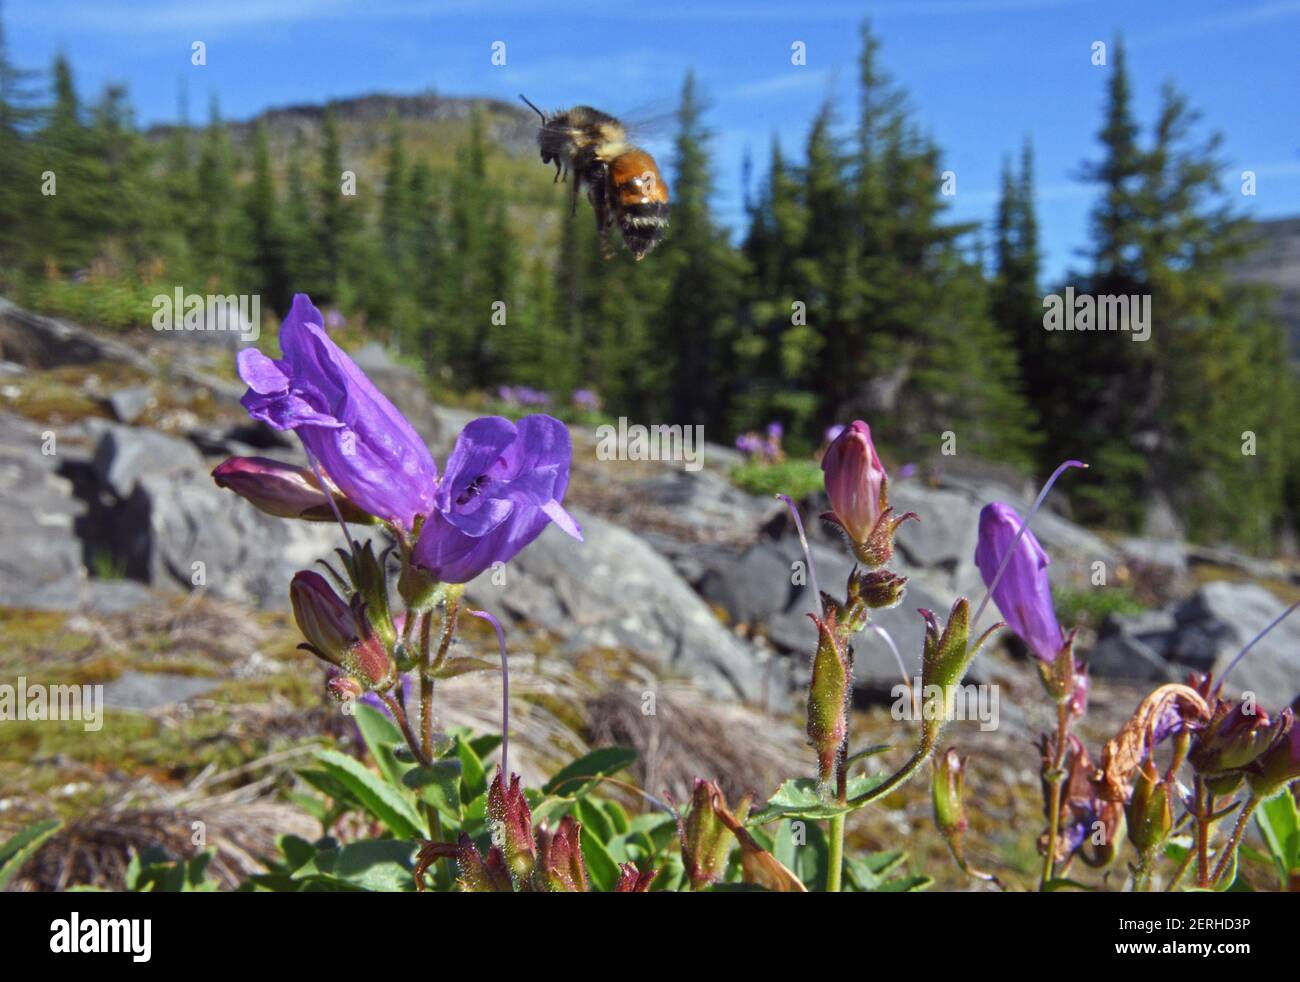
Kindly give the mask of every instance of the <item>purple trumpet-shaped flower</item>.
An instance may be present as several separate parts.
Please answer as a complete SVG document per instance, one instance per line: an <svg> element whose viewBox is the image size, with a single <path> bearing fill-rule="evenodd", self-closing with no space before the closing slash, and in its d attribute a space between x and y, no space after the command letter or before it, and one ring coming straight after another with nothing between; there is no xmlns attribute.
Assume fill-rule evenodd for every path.
<svg viewBox="0 0 1300 982"><path fill-rule="evenodd" d="M238 371L250 388L241 401L251 416L281 430L295 430L308 451L348 499L367 512L410 529L416 516L432 509L438 470L427 447L400 412L380 393L353 361L326 334L321 315L305 294L298 294L280 331L280 345L285 357L277 362L252 347L239 352Z"/></svg>
<svg viewBox="0 0 1300 982"><path fill-rule="evenodd" d="M1038 658L1049 664L1054 662L1064 643L1064 638L1055 614L1047 571L1050 560L1031 531L1026 528L993 591L993 599L1009 627L1025 642ZM986 586L992 585L1021 527L1021 518L1012 507L1004 503L996 502L985 506L980 514L978 542L974 558Z"/></svg>
<svg viewBox="0 0 1300 982"><path fill-rule="evenodd" d="M558 420L546 415L529 415L516 424L502 417L483 417L470 422L459 435L414 552L414 562L445 583L466 583L497 562L507 562L536 538L552 520L568 534L581 541L581 529L561 504L568 481L572 447L566 426Z"/></svg>

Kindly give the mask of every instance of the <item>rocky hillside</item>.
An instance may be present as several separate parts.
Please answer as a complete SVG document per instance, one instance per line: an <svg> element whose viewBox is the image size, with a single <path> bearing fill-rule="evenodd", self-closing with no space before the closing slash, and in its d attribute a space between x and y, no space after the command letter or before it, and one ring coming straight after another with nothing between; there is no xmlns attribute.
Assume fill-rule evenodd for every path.
<svg viewBox="0 0 1300 982"><path fill-rule="evenodd" d="M336 527L271 519L211 482L209 470L230 453L303 461L297 441L247 420L230 349L198 335L100 334L80 326L40 317L0 300L0 634L0 677L105 682L114 741L86 743L50 728L0 730L0 806L71 787L78 809L146 776L163 801L213 766L247 763L339 726L321 702L319 668L300 652L286 613L288 579L340 544ZM625 741L641 746L644 787L681 789L692 773L715 773L743 792L807 767L798 717L810 643L809 591L791 581L800 545L779 502L746 494L728 480L735 452L710 445L698 473L671 464L598 461L593 433L577 429L569 504L587 534L582 545L551 529L512 563L501 586L485 577L469 586L472 602L509 616L518 683L520 767L543 775L549 756L590 743ZM1084 625L1080 640L1095 677L1091 736L1104 740L1133 709L1146 683L1221 666L1300 591L1294 570L1170 541L1121 541L1099 536L1048 510L1034 526L1049 554L1064 620ZM1007 486L966 463L894 485L895 504L922 517L899 532L897 566L911 578L905 604L879 615L912 672L919 672L920 606L946 612L956 594L982 595L973 559L978 511L990 499L1026 507L1033 489ZM999 732L957 728L961 741L1030 796L1003 802L1005 820L1034 815L1031 738L1047 721L1034 670L1009 646L976 661L973 676L1003 689ZM442 458L472 412L431 402L421 379L372 345L354 355ZM1300 618L1285 623L1233 673L1233 688L1254 689L1269 706L1300 690ZM856 652L857 699L867 732L894 741L883 705L900 674L887 646L867 634ZM812 519L825 502L802 504L822 588L839 593L851 567L842 550ZM494 727L490 677L446 686L448 717ZM655 691L666 730L650 727L639 705L644 692ZM998 831L1011 852L1024 849L1028 821ZM906 817L924 820L924 794L908 792Z"/></svg>

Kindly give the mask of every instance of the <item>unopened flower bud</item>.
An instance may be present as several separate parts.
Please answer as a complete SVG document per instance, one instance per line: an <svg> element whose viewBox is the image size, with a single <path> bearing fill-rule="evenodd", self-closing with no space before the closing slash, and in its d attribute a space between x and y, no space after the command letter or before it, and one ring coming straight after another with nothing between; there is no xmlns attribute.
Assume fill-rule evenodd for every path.
<svg viewBox="0 0 1300 982"><path fill-rule="evenodd" d="M1055 661L1064 641L1063 634L1056 617L1047 570L1050 560L1031 530L1027 529L1020 535L1022 519L1009 504L995 502L985 506L980 513L978 543L974 558L986 586L992 586L1000 569L1003 573L991 595L1007 624L1041 661L1050 665Z"/></svg>
<svg viewBox="0 0 1300 982"><path fill-rule="evenodd" d="M614 888L614 892L630 893L643 892L648 892L659 871L653 869L643 872L639 871L634 863L626 862L620 865L620 873L619 878Z"/></svg>
<svg viewBox="0 0 1300 982"><path fill-rule="evenodd" d="M1232 773L1233 784L1239 783L1240 774L1233 774L1253 762L1272 745L1277 735L1277 726L1266 711L1248 702L1234 703L1219 699L1215 704L1213 715L1196 737L1188 754L1188 761L1201 777L1212 778Z"/></svg>
<svg viewBox="0 0 1300 982"><path fill-rule="evenodd" d="M873 445L869 425L858 419L843 430L829 447L822 459L825 484L834 517L854 543L865 542L887 505L887 478Z"/></svg>
<svg viewBox="0 0 1300 982"><path fill-rule="evenodd" d="M499 771L488 792L487 815L492 827L493 841L501 846L508 867L515 882L524 882L531 876L536 860L536 849L531 822L531 813L521 787L519 775L512 775L508 788L504 784L503 776Z"/></svg>
<svg viewBox="0 0 1300 982"><path fill-rule="evenodd" d="M336 592L323 576L313 571L300 571L294 575L290 587L290 599L296 623L310 650L318 656L334 665L342 666L345 652L357 639L358 632L351 608Z"/></svg>
<svg viewBox="0 0 1300 982"><path fill-rule="evenodd" d="M870 609L881 610L896 607L903 599L908 578L904 576L900 576L886 569L864 570L856 567L850 576L847 590L850 609L858 602Z"/></svg>
<svg viewBox="0 0 1300 982"><path fill-rule="evenodd" d="M514 888L507 865L500 849L494 846L489 849L486 859L479 853L468 835L461 833L457 847L457 859L460 872L459 884L465 892L513 892Z"/></svg>
<svg viewBox="0 0 1300 982"><path fill-rule="evenodd" d="M693 786L690 811L683 822L679 817L678 826L683 865L693 889L700 890L721 879L734 838L719 816L717 808L723 804L722 792L716 783L696 777Z"/></svg>
<svg viewBox="0 0 1300 982"><path fill-rule="evenodd" d="M964 809L963 794L965 762L954 748L950 748L936 759L932 782L932 797L936 826L953 847L955 852L960 854L960 845L968 824Z"/></svg>
<svg viewBox="0 0 1300 982"><path fill-rule="evenodd" d="M581 848L581 826L572 815L565 815L553 835L544 828L539 829L537 840L538 850L534 880L540 880L541 889L556 892L588 892L587 874Z"/></svg>
<svg viewBox="0 0 1300 982"><path fill-rule="evenodd" d="M826 620L813 618L818 628L818 646L813 662L807 709L807 733L818 758L819 784L824 794L828 792L835 781L839 757L847 735L848 723L847 713L851 684L851 665L847 651L847 641L842 637L833 615Z"/></svg>
<svg viewBox="0 0 1300 982"><path fill-rule="evenodd" d="M993 633L1002 627L1000 623L990 628L972 644L969 639L969 601L960 596L951 609L947 623L941 630L936 615L930 610L920 610L926 623L922 663L922 747L933 748L946 721L952 717L956 690L972 660Z"/></svg>
<svg viewBox="0 0 1300 982"><path fill-rule="evenodd" d="M233 456L222 463L211 472L217 485L233 491L262 511L273 516L314 521L336 521L335 511L330 502L331 495L343 521L359 524L373 524L377 519L355 505L334 488L324 490L312 471L266 458Z"/></svg>
<svg viewBox="0 0 1300 982"><path fill-rule="evenodd" d="M1273 743L1248 770L1251 789L1257 798L1264 799L1272 796L1300 777L1300 725L1296 725L1294 714L1300 703L1299 698L1295 705L1285 710L1279 716L1279 732Z"/></svg>
<svg viewBox="0 0 1300 982"><path fill-rule="evenodd" d="M1173 817L1169 784L1162 779L1149 759L1138 768L1127 812L1128 837L1140 854L1145 855L1150 854L1162 846L1172 827Z"/></svg>
<svg viewBox="0 0 1300 982"><path fill-rule="evenodd" d="M340 674L328 680L326 685L327 691L332 698L341 703L345 703L360 698L365 692L365 688L355 679L349 676Z"/></svg>

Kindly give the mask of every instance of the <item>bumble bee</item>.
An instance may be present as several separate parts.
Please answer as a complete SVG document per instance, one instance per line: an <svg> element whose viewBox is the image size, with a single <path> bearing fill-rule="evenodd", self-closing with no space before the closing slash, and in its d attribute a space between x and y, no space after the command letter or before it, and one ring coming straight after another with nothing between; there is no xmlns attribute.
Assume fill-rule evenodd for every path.
<svg viewBox="0 0 1300 982"><path fill-rule="evenodd" d="M520 98L541 117L538 141L542 163L555 165L557 183L573 174L573 209L576 214L578 193L585 182L602 242L608 246L607 230L616 220L627 248L638 262L661 241L668 223L668 189L651 154L630 143L625 126L615 117L584 105L548 116L521 94Z"/></svg>

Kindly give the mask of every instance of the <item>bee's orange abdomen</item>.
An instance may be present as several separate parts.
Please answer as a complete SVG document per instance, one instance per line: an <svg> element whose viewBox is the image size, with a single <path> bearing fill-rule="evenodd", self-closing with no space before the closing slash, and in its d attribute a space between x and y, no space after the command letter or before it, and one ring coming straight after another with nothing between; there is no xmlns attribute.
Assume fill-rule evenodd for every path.
<svg viewBox="0 0 1300 982"><path fill-rule="evenodd" d="M643 150L633 149L617 157L610 165L610 180L614 188L619 204L628 207L640 204L667 203L669 196L668 188L651 156Z"/></svg>

